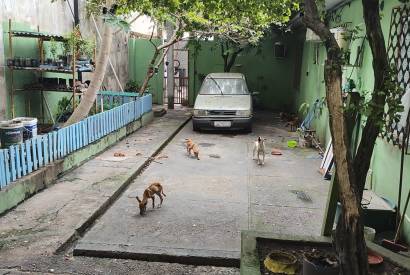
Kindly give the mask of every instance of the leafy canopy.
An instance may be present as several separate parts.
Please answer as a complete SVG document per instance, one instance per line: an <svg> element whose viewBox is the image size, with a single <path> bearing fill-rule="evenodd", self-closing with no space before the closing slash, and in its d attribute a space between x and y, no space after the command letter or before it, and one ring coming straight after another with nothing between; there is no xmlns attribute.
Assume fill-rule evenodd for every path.
<svg viewBox="0 0 410 275"><path fill-rule="evenodd" d="M252 43L256 43L263 35L266 30L273 24L281 25L289 20L292 12L299 8L298 1L292 0L185 0L117 0L118 9L119 13L127 15L133 12L139 12L151 16L156 22L175 22L181 20L184 26L183 31L197 32L207 35L221 36L230 39L238 41L242 39L248 40Z"/></svg>

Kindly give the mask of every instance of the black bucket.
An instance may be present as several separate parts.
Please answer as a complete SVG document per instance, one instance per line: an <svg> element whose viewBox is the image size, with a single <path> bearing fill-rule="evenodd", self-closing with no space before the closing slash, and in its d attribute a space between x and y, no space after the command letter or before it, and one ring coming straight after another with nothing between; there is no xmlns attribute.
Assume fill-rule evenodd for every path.
<svg viewBox="0 0 410 275"><path fill-rule="evenodd" d="M23 142L23 131L24 127L22 122L18 123L11 121L2 121L4 122L0 122L0 134L1 148L8 148L9 146L19 144Z"/></svg>

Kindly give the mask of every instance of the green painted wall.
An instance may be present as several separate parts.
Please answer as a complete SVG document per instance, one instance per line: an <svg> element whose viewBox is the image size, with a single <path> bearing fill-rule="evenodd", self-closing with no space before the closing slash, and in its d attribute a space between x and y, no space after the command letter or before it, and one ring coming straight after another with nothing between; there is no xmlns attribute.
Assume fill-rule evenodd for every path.
<svg viewBox="0 0 410 275"><path fill-rule="evenodd" d="M14 99L15 112L15 116L31 116L39 118L43 118L43 110L45 122L52 122L51 118L46 108L45 102L42 105L41 94L37 91L16 91ZM25 38L16 37L12 39L13 47L13 57L39 58L38 40ZM35 82L42 74L38 72L22 71L14 71L14 85L16 89L20 89L24 87L24 85ZM50 108L51 114L55 120L57 112L57 104L60 99L65 96L69 98L71 97L71 93L54 92L44 92L44 96ZM8 32L9 28L8 21L2 23L3 25L3 34L5 61L9 58L9 37ZM6 86L8 97L7 105L8 107L8 117L11 118L11 109L10 95L11 89L11 72L7 68L6 73ZM29 31L37 31L28 26L17 22L12 22L12 30ZM73 78L69 74L47 73L43 73L44 78L45 77ZM44 42L45 49L47 49L49 42Z"/></svg>
<svg viewBox="0 0 410 275"><path fill-rule="evenodd" d="M231 72L238 72L243 73L246 77L250 91L256 91L260 92L261 104L263 108L278 110L285 110L289 111L294 110L294 100L296 92L298 88L299 75L295 69L298 62L301 58L302 50L302 38L298 36L288 35L284 35L272 33L265 37L257 48L244 51L239 55ZM203 77L209 73L214 72L223 72L223 60L221 56L221 46L215 41L202 41L198 50L194 45L190 45L189 72L190 79L189 86L189 101L192 106L199 90ZM282 59L275 58L273 46L275 42L282 42L286 45L287 51L287 56Z"/></svg>
<svg viewBox="0 0 410 275"><path fill-rule="evenodd" d="M148 40L144 39L129 39L128 43L129 51L129 80L137 81L138 84L141 85L146 75L147 69L154 52L153 46ZM163 80L164 78L163 65L161 65L157 74L150 80L149 85L149 90L153 95L153 104L163 104ZM153 42L158 45L161 40L157 39Z"/></svg>
<svg viewBox="0 0 410 275"><path fill-rule="evenodd" d="M378 194L397 204L400 162L400 150L384 140L379 138L375 146L371 168L371 174L370 187ZM319 44L318 59L317 64L314 64L315 48L315 42L305 42L303 51L303 55L301 79L301 88L296 98L296 105L299 106L304 102L311 104L317 99L325 96L325 89L323 79L323 67L326 54L323 44ZM362 66L358 67L346 67L342 70L344 79L351 77L355 82L358 90L362 95L365 91L372 91L374 80L372 66L372 54L366 40ZM340 22L331 22L332 26L336 26L341 23L347 22L351 22L351 26L361 26L364 32L365 27L363 22L362 5L360 0L355 0L350 4L340 9L337 13L340 17ZM318 135L324 146L330 139L330 134L328 122L328 114L327 109L323 111L323 115L314 121L313 126L317 131ZM382 26L386 42L387 43L389 33L391 13L392 9L400 4L397 0L384 1L385 5L383 11ZM404 206L405 198L410 188L410 164L410 156L406 156L406 160L402 204ZM351 51L350 64L354 63L357 53L357 46L362 45L362 38L353 42L350 47ZM408 210L404 228L406 238L410 242L410 208Z"/></svg>

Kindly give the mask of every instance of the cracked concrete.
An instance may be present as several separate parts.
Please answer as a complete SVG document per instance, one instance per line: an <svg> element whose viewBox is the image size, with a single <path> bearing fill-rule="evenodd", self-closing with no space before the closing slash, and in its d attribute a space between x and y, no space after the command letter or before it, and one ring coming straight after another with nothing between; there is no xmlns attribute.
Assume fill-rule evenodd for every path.
<svg viewBox="0 0 410 275"><path fill-rule="evenodd" d="M295 133L290 133L268 114L264 114L257 119L253 134L207 133L196 133L192 131L192 125L188 124L161 153L169 157L161 160L162 164L153 163L135 180L121 197L79 242L74 250L75 255L114 257L215 265L235 266L239 265L240 241L240 231L244 229L301 235L319 235L323 217L329 182L323 180L318 171L320 160L318 153L311 149L289 149L286 145L287 139L295 137ZM152 209L149 201L147 215L140 217L135 195L141 195L148 184L157 180L163 184L166 196L162 209ZM253 142L259 134L267 139L266 145L267 153L265 166L258 166L252 158ZM183 142L186 138L192 138L200 147L200 161L187 157ZM307 202L299 199L293 191L304 191L313 201ZM272 147L283 150L283 156L273 156L268 153Z"/></svg>

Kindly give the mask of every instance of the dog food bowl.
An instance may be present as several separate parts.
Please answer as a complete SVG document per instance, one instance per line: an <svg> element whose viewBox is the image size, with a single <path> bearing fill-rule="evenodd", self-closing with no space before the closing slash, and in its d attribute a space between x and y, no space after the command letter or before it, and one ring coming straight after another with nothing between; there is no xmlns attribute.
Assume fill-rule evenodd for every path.
<svg viewBox="0 0 410 275"><path fill-rule="evenodd" d="M286 274L293 275L291 274L296 274L297 268L297 258L293 255L292 254L280 251L272 251L271 253L267 255L264 261L264 264L266 268L270 271L274 273Z"/></svg>
<svg viewBox="0 0 410 275"><path fill-rule="evenodd" d="M287 141L287 145L289 148L293 148L297 147L298 143L297 141L293 140L289 140Z"/></svg>

